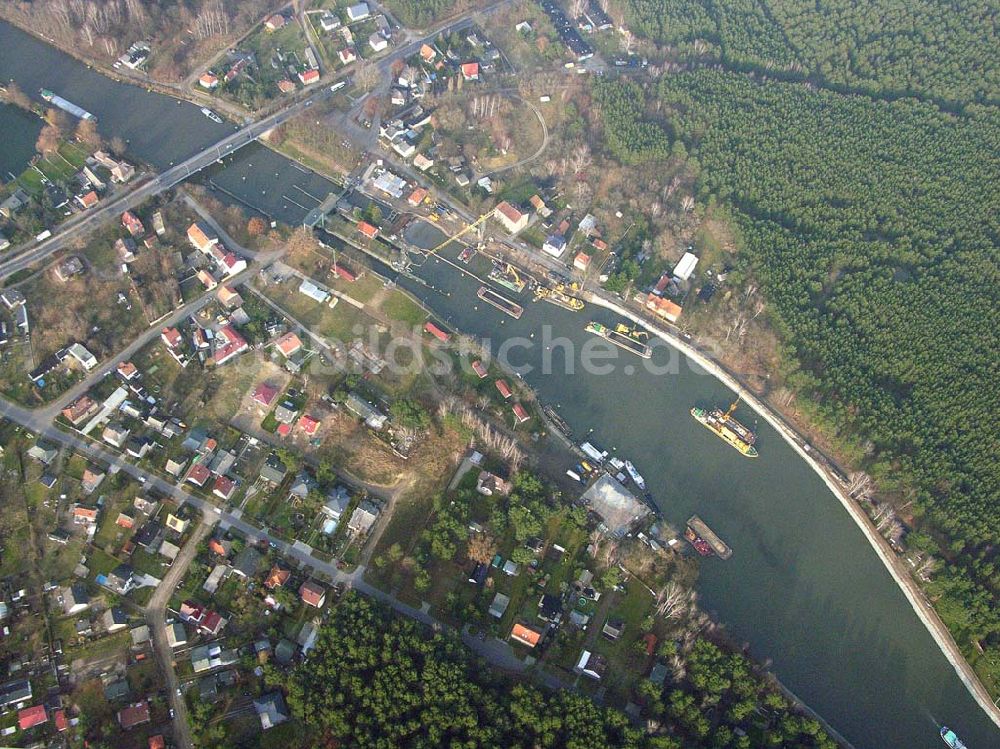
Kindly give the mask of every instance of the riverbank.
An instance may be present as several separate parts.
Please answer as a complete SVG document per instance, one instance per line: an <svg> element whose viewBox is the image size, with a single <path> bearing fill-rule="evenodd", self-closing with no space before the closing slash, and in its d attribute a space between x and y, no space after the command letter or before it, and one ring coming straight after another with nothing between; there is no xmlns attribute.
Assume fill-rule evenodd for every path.
<svg viewBox="0 0 1000 749"><path fill-rule="evenodd" d="M743 402L775 429L802 460L816 472L830 491L834 494L860 529L893 579L900 588L919 619L928 631L975 701L995 724L1000 728L1000 709L993 702L988 692L962 654L950 632L898 557L859 506L842 488L835 479L805 448L806 443L788 424L783 417L754 395L719 364L676 336L620 305L589 291L586 298L589 302L614 312L644 327L731 389L741 394Z"/></svg>

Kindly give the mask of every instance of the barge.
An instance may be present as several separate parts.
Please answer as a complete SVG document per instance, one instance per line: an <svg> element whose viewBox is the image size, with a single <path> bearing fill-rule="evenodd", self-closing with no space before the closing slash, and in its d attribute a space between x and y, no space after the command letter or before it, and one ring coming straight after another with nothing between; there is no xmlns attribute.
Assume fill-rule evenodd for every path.
<svg viewBox="0 0 1000 749"><path fill-rule="evenodd" d="M545 416L556 430L569 440L572 440L573 433L570 427L556 410L550 405L543 406L543 412Z"/></svg>
<svg viewBox="0 0 1000 749"><path fill-rule="evenodd" d="M734 418L734 413L739 401L738 397L724 413L719 407L710 411L697 407L693 407L690 412L693 417L721 439L746 457L756 458L759 454L754 445L756 436L754 432Z"/></svg>
<svg viewBox="0 0 1000 749"><path fill-rule="evenodd" d="M523 308L519 305L509 300L485 286L481 286L476 294L480 299L515 319L519 319L523 312Z"/></svg>
<svg viewBox="0 0 1000 749"><path fill-rule="evenodd" d="M522 279L518 270L512 264L499 261L494 261L494 266L489 275L490 280L511 291L518 294L522 292L526 285L526 281Z"/></svg>
<svg viewBox="0 0 1000 749"><path fill-rule="evenodd" d="M733 553L731 548L697 515L692 515L687 522L687 531L685 535L702 555L705 555L696 540L701 540L713 552L723 560L730 559ZM688 532L694 535L695 539L689 537Z"/></svg>
<svg viewBox="0 0 1000 749"><path fill-rule="evenodd" d="M584 302L578 298L566 293L564 284L560 284L552 288L543 286L539 286L535 293L534 301L542 300L563 308L573 311L580 311L585 307Z"/></svg>
<svg viewBox="0 0 1000 749"><path fill-rule="evenodd" d="M96 117L86 110L61 97L46 89L41 89L40 94L45 101L62 110L82 120L96 121Z"/></svg>
<svg viewBox="0 0 1000 749"><path fill-rule="evenodd" d="M591 321L585 328L587 332L593 333L624 349L641 357L647 359L651 357L651 349L644 339L649 335L642 331L631 329L624 325L619 325L614 329L597 322Z"/></svg>

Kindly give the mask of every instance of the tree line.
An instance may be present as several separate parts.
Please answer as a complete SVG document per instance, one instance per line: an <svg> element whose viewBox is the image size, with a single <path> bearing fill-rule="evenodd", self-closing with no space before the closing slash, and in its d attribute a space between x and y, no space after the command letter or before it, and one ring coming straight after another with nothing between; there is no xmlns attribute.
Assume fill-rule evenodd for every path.
<svg viewBox="0 0 1000 749"><path fill-rule="evenodd" d="M873 3L858 3L851 0L829 0L823 3L801 0L614 0L632 32L700 54L710 45L723 61L733 66L802 75L829 85L879 95L917 95L949 102L1000 102L1000 67L997 63L998 39L994 5L987 0L961 0L945 3L934 0L879 0Z"/></svg>
<svg viewBox="0 0 1000 749"><path fill-rule="evenodd" d="M742 749L758 746L834 747L817 722L796 714L782 696L758 677L741 655L727 654L707 641L695 648L686 672L672 675L662 693L654 684L642 690L646 713L661 726L650 733L636 727L622 711L595 705L589 698L570 691L546 692L524 682L513 682L472 658L456 638L427 631L411 620L400 618L368 599L351 592L331 612L310 655L287 676L269 666L265 671L269 684L286 688L289 708L305 729L301 745L327 745L332 740L358 747L521 747L525 749L617 747L624 749L697 749L711 747Z"/></svg>

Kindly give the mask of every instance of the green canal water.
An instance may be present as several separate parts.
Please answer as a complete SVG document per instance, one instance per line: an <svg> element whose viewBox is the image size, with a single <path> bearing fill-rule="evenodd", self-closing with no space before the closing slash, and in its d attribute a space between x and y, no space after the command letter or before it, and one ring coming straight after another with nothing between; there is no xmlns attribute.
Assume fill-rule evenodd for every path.
<svg viewBox="0 0 1000 749"><path fill-rule="evenodd" d="M545 402L554 404L579 436L589 433L606 448L631 458L642 472L664 517L678 527L695 511L735 549L730 561L710 559L701 564L700 603L756 658L769 663L780 680L859 748L930 749L941 746L936 723L952 725L972 749L1000 746L1000 733L974 702L860 532L816 474L764 423L758 424L760 459L746 460L690 419L690 406L726 404L734 395L664 344L656 346L651 364L673 371L653 374L636 358L618 350L613 375L587 374L576 361L575 373L566 375L564 347L540 344L545 326L579 350L591 337L582 330L588 319L614 323L615 315L591 307L578 314L524 298L525 313L517 322L476 299L477 283L445 263L431 260L417 271L424 284L400 277L399 282L427 303L442 320L470 334L491 339L494 349L517 336L534 345L514 350L510 361L535 367L523 376ZM212 124L193 106L112 81L18 30L0 23L0 80L16 80L27 93L46 86L97 115L102 135L126 137L137 157L161 168L199 151L233 126ZM276 219L296 223L335 185L258 145L243 150L202 178L225 195ZM38 123L0 109L0 167L15 174L29 158ZM436 228L424 224L423 235L410 237L426 246L439 242ZM552 374L539 372L545 357L552 358Z"/></svg>

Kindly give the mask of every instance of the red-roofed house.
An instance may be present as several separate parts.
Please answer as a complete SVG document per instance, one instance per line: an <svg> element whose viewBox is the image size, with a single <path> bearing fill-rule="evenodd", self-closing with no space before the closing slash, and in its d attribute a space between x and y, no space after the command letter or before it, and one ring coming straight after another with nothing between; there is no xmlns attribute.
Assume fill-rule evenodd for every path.
<svg viewBox="0 0 1000 749"><path fill-rule="evenodd" d="M121 221L123 226L133 237L145 235L145 229L142 223L136 215L130 211L126 211L122 215Z"/></svg>
<svg viewBox="0 0 1000 749"><path fill-rule="evenodd" d="M167 347L173 349L180 345L182 338L180 332L175 328L164 328L161 332L161 339Z"/></svg>
<svg viewBox="0 0 1000 749"><path fill-rule="evenodd" d="M248 350L249 346L247 342L232 326L227 324L221 327L218 332L217 337L223 338L225 342L221 347L217 348L212 357L212 362L218 367L243 352Z"/></svg>
<svg viewBox="0 0 1000 749"><path fill-rule="evenodd" d="M505 400L511 397L512 391L506 381L502 379L497 379L495 382L495 386Z"/></svg>
<svg viewBox="0 0 1000 749"><path fill-rule="evenodd" d="M299 73L298 76L303 85L309 85L317 82L320 78L320 74L318 69L313 68Z"/></svg>
<svg viewBox="0 0 1000 749"><path fill-rule="evenodd" d="M427 321L424 326L424 331L430 334L442 342L447 343L450 339L450 334L444 331L433 323L429 321Z"/></svg>
<svg viewBox="0 0 1000 749"><path fill-rule="evenodd" d="M231 498L235 491L236 485L234 481L224 476L218 476L214 483L213 494L226 502Z"/></svg>
<svg viewBox="0 0 1000 749"><path fill-rule="evenodd" d="M354 282L358 277L347 268L341 264L335 263L332 269L339 277L348 282Z"/></svg>
<svg viewBox="0 0 1000 749"><path fill-rule="evenodd" d="M267 19L264 24L266 29L271 32L281 29L285 26L286 20L284 16L280 14L274 14Z"/></svg>
<svg viewBox="0 0 1000 749"><path fill-rule="evenodd" d="M278 393L278 388L267 383L260 383L254 391L253 396L253 402L266 408L270 407L274 401Z"/></svg>
<svg viewBox="0 0 1000 749"><path fill-rule="evenodd" d="M206 252L219 241L217 236L208 226L196 221L187 229L187 236L192 245L202 252Z"/></svg>
<svg viewBox="0 0 1000 749"><path fill-rule="evenodd" d="M534 648L539 642L542 634L534 630L521 624L515 624L510 634L510 638L519 643L531 648Z"/></svg>
<svg viewBox="0 0 1000 749"><path fill-rule="evenodd" d="M581 251L574 257L574 267L585 272L588 268L592 257L586 253Z"/></svg>
<svg viewBox="0 0 1000 749"><path fill-rule="evenodd" d="M282 587L286 584L291 577L291 571L277 566L273 566L264 583L265 587L271 590Z"/></svg>
<svg viewBox="0 0 1000 749"><path fill-rule="evenodd" d="M282 94L286 94L294 92L296 88L295 84L291 81L287 79L283 79L277 82L277 86Z"/></svg>
<svg viewBox="0 0 1000 749"><path fill-rule="evenodd" d="M210 71L202 74L199 79L199 85L204 88L210 90L216 88L219 84L219 77Z"/></svg>
<svg viewBox="0 0 1000 749"><path fill-rule="evenodd" d="M529 217L527 213L523 213L510 203L505 200L498 204L494 210L494 217L511 233L515 233L522 230L527 226Z"/></svg>
<svg viewBox="0 0 1000 749"><path fill-rule="evenodd" d="M44 723L49 719L44 705L37 705L32 707L23 709L18 712L18 723L20 730L24 731Z"/></svg>
<svg viewBox="0 0 1000 749"><path fill-rule="evenodd" d="M153 736L149 737L148 749L165 749L166 745L164 736L162 734L158 734Z"/></svg>
<svg viewBox="0 0 1000 749"><path fill-rule="evenodd" d="M406 200L410 205L415 207L420 205L422 201L428 196L428 189L421 187L416 187Z"/></svg>
<svg viewBox="0 0 1000 749"><path fill-rule="evenodd" d="M118 721L123 730L128 730L137 726L150 722L150 714L148 702L144 700L121 710L118 714Z"/></svg>
<svg viewBox="0 0 1000 749"><path fill-rule="evenodd" d="M487 369L480 360L476 360L472 362L472 368L477 375L481 379L487 377L488 373Z"/></svg>
<svg viewBox="0 0 1000 749"><path fill-rule="evenodd" d="M117 365L116 370L121 377L126 380L131 380L139 374L137 367L131 361L122 361Z"/></svg>
<svg viewBox="0 0 1000 749"><path fill-rule="evenodd" d="M203 487L204 485L211 475L208 467L201 463L199 463L192 466L189 470L185 480L199 487Z"/></svg>
<svg viewBox="0 0 1000 749"><path fill-rule="evenodd" d="M276 432L281 438L286 438L290 435L291 431L291 425L283 423L277 427Z"/></svg>
<svg viewBox="0 0 1000 749"><path fill-rule="evenodd" d="M55 727L58 732L62 732L67 730L69 726L68 720L64 709L57 709L53 715L53 719Z"/></svg>
<svg viewBox="0 0 1000 749"><path fill-rule="evenodd" d="M345 47L340 50L338 54L342 64L346 65L356 60L357 58L356 54L353 48L349 47Z"/></svg>
<svg viewBox="0 0 1000 749"><path fill-rule="evenodd" d="M421 47L419 52L421 59L425 62L430 63L436 58L437 54L436 50L425 42Z"/></svg>
<svg viewBox="0 0 1000 749"><path fill-rule="evenodd" d="M299 418L298 426L302 429L304 433L310 436L315 435L320 425L320 421L307 414Z"/></svg>
<svg viewBox="0 0 1000 749"><path fill-rule="evenodd" d="M99 203L99 197L95 191L91 190L85 194L77 197L77 199L83 209L91 208Z"/></svg>
<svg viewBox="0 0 1000 749"><path fill-rule="evenodd" d="M299 352L302 347L302 342L295 332L289 332L279 337L275 342L275 346L285 358L290 357Z"/></svg>
<svg viewBox="0 0 1000 749"><path fill-rule="evenodd" d="M357 226L360 233L369 239L374 239L378 233L378 229L374 226L364 221L360 221Z"/></svg>
<svg viewBox="0 0 1000 749"><path fill-rule="evenodd" d="M321 585L313 581L306 581L300 586L299 593L301 600L305 603L320 609L325 602L326 589Z"/></svg>
<svg viewBox="0 0 1000 749"><path fill-rule="evenodd" d="M463 77L466 81L479 81L479 62L469 62L461 65L461 70Z"/></svg>
<svg viewBox="0 0 1000 749"><path fill-rule="evenodd" d="M679 318L682 312L682 307L669 300L650 293L647 297L645 305L647 309L670 322L676 322Z"/></svg>
<svg viewBox="0 0 1000 749"><path fill-rule="evenodd" d="M518 424L523 423L528 420L529 420L530 416L528 413L520 403L516 403L511 407Z"/></svg>

